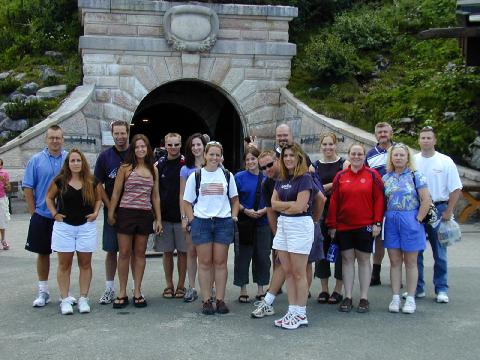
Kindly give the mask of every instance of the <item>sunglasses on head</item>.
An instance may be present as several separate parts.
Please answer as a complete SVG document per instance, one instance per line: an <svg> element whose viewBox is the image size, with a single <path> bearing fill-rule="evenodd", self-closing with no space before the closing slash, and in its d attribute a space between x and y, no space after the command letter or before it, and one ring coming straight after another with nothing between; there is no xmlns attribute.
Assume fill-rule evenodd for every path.
<svg viewBox="0 0 480 360"><path fill-rule="evenodd" d="M270 168L274 165L274 161L273 161L269 163L264 166L260 166L260 170L264 171L265 170L268 168Z"/></svg>

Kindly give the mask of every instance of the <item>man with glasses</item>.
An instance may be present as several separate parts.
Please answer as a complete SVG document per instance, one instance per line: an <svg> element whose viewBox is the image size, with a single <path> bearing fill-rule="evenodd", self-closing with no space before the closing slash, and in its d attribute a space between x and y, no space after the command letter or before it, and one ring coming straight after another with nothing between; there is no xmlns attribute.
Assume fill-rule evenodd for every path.
<svg viewBox="0 0 480 360"><path fill-rule="evenodd" d="M452 218L454 209L461 193L462 185L456 165L451 158L435 150L436 140L435 132L433 128L429 126L421 129L418 142L420 146L421 152L415 155L415 162L418 170L424 174L427 180L427 184L433 201L439 212L442 216L442 221L447 221ZM425 226L428 239L431 245L434 261L434 270L433 281L435 286L436 300L437 303L449 303L448 291L447 248L441 245L438 239L437 231L428 224ZM425 288L423 258L423 250L418 255L418 273L419 277L416 292L416 297L425 297Z"/></svg>
<svg viewBox="0 0 480 360"><path fill-rule="evenodd" d="M394 144L392 140L393 134L393 130L390 124L386 122L380 122L375 125L375 136L378 142L376 146L366 153L366 163L370 168L374 169L383 177L386 173L387 152L390 147ZM370 286L374 286L381 285L380 275L381 269L381 264L385 254L385 250L383 246L383 242L379 235L375 240L375 249L373 257L373 265Z"/></svg>
<svg viewBox="0 0 480 360"><path fill-rule="evenodd" d="M107 219L110 202L118 169L125 158L129 144L129 124L124 121L114 121L111 125L111 131L114 142L114 145L100 153L95 165L94 174L98 181L104 185L104 191L102 191L102 200L104 204L104 218L102 247L106 254L105 262L106 278L106 287L104 293L99 300L99 304L109 304L115 299L114 280L117 267L117 262L118 244L116 231L113 226L109 225Z"/></svg>
<svg viewBox="0 0 480 360"><path fill-rule="evenodd" d="M163 252L163 265L166 283L166 287L163 293L163 297L183 299L185 292L185 282L187 267L187 245L185 235L181 225L180 196L180 171L185 162L183 157L180 152L181 148L181 136L177 133L168 133L165 137L165 144L167 155L159 159L157 163L159 178L160 200L163 205L161 208L163 231L160 235L156 236L154 247L156 251ZM177 260L178 282L175 290L173 282L173 273L174 265L173 254L176 249L177 253Z"/></svg>
<svg viewBox="0 0 480 360"><path fill-rule="evenodd" d="M48 281L50 266L51 242L51 237L54 221L51 214L46 205L45 198L50 184L54 177L59 173L67 155L67 151L62 149L64 143L63 130L57 125L52 125L47 130L45 139L47 147L43 150L32 157L26 167L22 185L28 210L31 215L26 245L24 249L38 254L36 263L38 279L38 295L33 302L33 307L42 307L50 302L50 296L48 288ZM75 298L68 296L73 305L76 301Z"/></svg>

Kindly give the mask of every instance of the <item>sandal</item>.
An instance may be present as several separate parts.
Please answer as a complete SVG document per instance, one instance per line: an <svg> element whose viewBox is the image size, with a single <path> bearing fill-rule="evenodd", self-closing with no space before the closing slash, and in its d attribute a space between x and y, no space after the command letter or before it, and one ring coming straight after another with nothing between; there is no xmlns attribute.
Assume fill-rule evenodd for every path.
<svg viewBox="0 0 480 360"><path fill-rule="evenodd" d="M147 302L143 295L139 296L141 297L133 297L134 305L135 307L140 308L145 307L147 306Z"/></svg>
<svg viewBox="0 0 480 360"><path fill-rule="evenodd" d="M174 288L168 287L166 288L165 288L162 295L164 298L168 298L169 299L174 298Z"/></svg>
<svg viewBox="0 0 480 360"><path fill-rule="evenodd" d="M240 295L238 298L239 303L250 303L250 299L248 295Z"/></svg>
<svg viewBox="0 0 480 360"><path fill-rule="evenodd" d="M369 303L367 299L362 299L364 298L360 299L359 304L357 308L357 312L360 313L365 313L369 311Z"/></svg>
<svg viewBox="0 0 480 360"><path fill-rule="evenodd" d="M260 294L255 296L255 299L258 301L260 301L264 299L266 295L266 293L262 294Z"/></svg>
<svg viewBox="0 0 480 360"><path fill-rule="evenodd" d="M3 250L9 250L10 248L10 247L7 241L6 240L2 240L1 243L3 247Z"/></svg>
<svg viewBox="0 0 480 360"><path fill-rule="evenodd" d="M329 293L324 291L319 294L317 299L318 303L325 304L328 302L329 302Z"/></svg>
<svg viewBox="0 0 480 360"><path fill-rule="evenodd" d="M126 307L129 303L128 295L124 297L116 297L116 298L113 303L113 308L116 309L121 309Z"/></svg>
<svg viewBox="0 0 480 360"><path fill-rule="evenodd" d="M344 298L340 305L338 309L341 312L350 312L352 309L352 299L350 298Z"/></svg>
<svg viewBox="0 0 480 360"><path fill-rule="evenodd" d="M186 289L184 287L182 288L177 288L175 292L174 297L177 299L183 299L184 295L185 297Z"/></svg>
<svg viewBox="0 0 480 360"><path fill-rule="evenodd" d="M341 294L335 291L330 295L330 297L328 299L328 304L336 304L340 303L341 300L342 302L343 296Z"/></svg>

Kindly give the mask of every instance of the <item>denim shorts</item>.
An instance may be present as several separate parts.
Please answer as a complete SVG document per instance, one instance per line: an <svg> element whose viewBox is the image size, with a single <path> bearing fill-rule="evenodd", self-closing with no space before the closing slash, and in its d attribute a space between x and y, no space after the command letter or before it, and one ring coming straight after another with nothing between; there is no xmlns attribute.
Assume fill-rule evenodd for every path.
<svg viewBox="0 0 480 360"><path fill-rule="evenodd" d="M118 252L118 245L117 234L115 229L113 225L108 224L108 210L105 206L104 209L104 218L102 238L102 249L107 252Z"/></svg>
<svg viewBox="0 0 480 360"><path fill-rule="evenodd" d="M234 236L234 222L231 217L223 218L216 217L212 218L202 218L194 217L191 223L191 231L192 241L195 246L212 242L229 246L233 242Z"/></svg>

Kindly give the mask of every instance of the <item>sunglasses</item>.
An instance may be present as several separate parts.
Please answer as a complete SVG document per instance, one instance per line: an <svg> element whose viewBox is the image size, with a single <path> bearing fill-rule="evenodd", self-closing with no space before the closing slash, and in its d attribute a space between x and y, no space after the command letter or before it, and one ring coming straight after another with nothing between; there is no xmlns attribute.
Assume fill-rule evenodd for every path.
<svg viewBox="0 0 480 360"><path fill-rule="evenodd" d="M260 170L264 171L268 168L270 168L274 165L274 161L273 161L269 163L264 166L260 166L260 168L259 166Z"/></svg>
<svg viewBox="0 0 480 360"><path fill-rule="evenodd" d="M435 131L433 127L431 126L425 126L419 131L422 132L430 131L433 132L435 135Z"/></svg>
<svg viewBox="0 0 480 360"><path fill-rule="evenodd" d="M180 143L176 143L172 144L167 144L167 147L179 147L180 145Z"/></svg>

